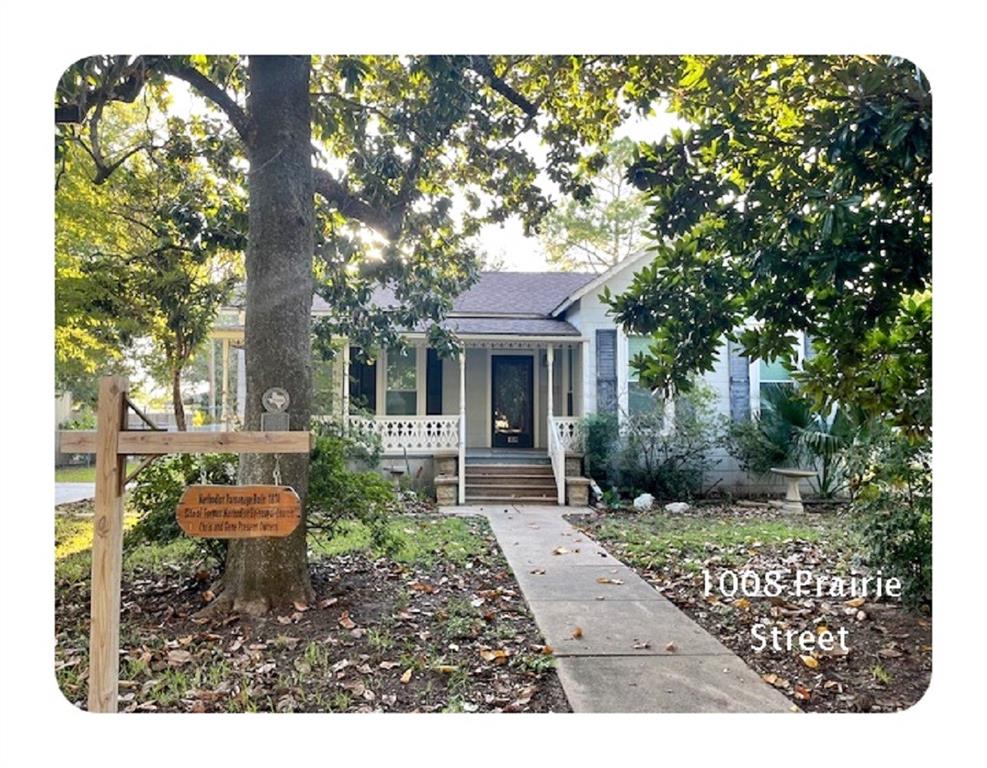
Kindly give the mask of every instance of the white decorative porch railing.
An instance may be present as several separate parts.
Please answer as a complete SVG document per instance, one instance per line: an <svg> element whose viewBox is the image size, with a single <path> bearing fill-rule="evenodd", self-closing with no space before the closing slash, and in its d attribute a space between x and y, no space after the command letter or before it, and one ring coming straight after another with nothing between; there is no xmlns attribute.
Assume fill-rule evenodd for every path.
<svg viewBox="0 0 987 768"><path fill-rule="evenodd" d="M582 417L551 417L550 422L550 432L557 435L563 453L582 453L584 438L582 424Z"/></svg>
<svg viewBox="0 0 987 768"><path fill-rule="evenodd" d="M548 435L548 452L552 466L557 489L557 500L559 505L563 505L565 501L565 477L566 453L560 438L560 432L556 424L557 418L549 415L548 422L549 426Z"/></svg>
<svg viewBox="0 0 987 768"><path fill-rule="evenodd" d="M357 416L351 416L349 421L351 429L379 436L383 453L427 453L439 450L449 450L458 451L460 447L459 433L460 415L433 415L431 416L377 416L372 418Z"/></svg>

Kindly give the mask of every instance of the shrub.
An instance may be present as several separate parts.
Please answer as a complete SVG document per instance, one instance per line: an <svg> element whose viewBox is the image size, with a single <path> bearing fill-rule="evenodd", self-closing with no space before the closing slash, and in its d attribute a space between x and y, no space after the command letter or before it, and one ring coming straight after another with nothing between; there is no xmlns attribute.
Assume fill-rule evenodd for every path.
<svg viewBox="0 0 987 768"><path fill-rule="evenodd" d="M166 543L184 535L177 522L176 509L185 487L195 484L233 485L237 483L238 457L234 454L180 454L165 457L150 465L141 472L129 497L129 503L138 516L137 524L128 531L125 542L128 547L144 543ZM225 552L226 544L224 540L209 539L196 537L195 541L208 554L221 559Z"/></svg>
<svg viewBox="0 0 987 768"><path fill-rule="evenodd" d="M605 490L617 484L616 464L614 459L619 441L619 426L617 414L598 413L586 416L583 421L584 445L584 463L587 474Z"/></svg>
<svg viewBox="0 0 987 768"><path fill-rule="evenodd" d="M931 600L932 572L932 502L931 443L927 439L907 436L893 427L881 425L873 427L865 439L860 440L849 453L847 465L854 494L851 509L862 538L863 554L868 565L888 577L898 577L902 580L904 597L908 603L914 605Z"/></svg>
<svg viewBox="0 0 987 768"><path fill-rule="evenodd" d="M397 544L390 535L387 524L389 515L396 505L396 495L390 483L374 469L380 449L356 436L344 435L337 424L330 423L320 426L310 465L309 490L306 505L306 518L309 531L330 539L345 520L356 520L366 525L370 532L372 545L385 551L393 549Z"/></svg>
<svg viewBox="0 0 987 768"><path fill-rule="evenodd" d="M754 475L764 475L773 467L787 465L800 466L804 465L817 469L819 474L817 480L810 480L819 496L831 499L846 488L845 455L860 429L839 406L827 416L813 412L810 402L799 393L793 385L772 384L763 387L761 416L752 420L731 422L726 431L725 442L728 453L736 459L740 468Z"/></svg>
<svg viewBox="0 0 987 768"><path fill-rule="evenodd" d="M763 429L759 419L730 421L726 429L724 441L728 453L737 460L739 467L750 474L759 475L766 474L770 469L786 462L788 457L788 451L772 442Z"/></svg>
<svg viewBox="0 0 987 768"><path fill-rule="evenodd" d="M704 475L716 462L711 457L712 450L722 442L722 426L715 410L715 394L707 387L698 386L691 389L676 401L674 422L667 426L662 408L626 417L618 460L620 488L632 495L645 491L660 499L692 498L701 493Z"/></svg>

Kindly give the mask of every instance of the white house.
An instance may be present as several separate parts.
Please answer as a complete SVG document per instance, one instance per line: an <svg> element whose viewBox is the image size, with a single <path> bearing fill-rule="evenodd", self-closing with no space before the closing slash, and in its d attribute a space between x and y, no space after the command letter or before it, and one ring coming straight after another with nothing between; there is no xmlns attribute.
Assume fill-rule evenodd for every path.
<svg viewBox="0 0 987 768"><path fill-rule="evenodd" d="M448 502L547 500L579 502L585 494L585 482L580 476L581 420L584 415L605 410L624 415L654 404L648 392L639 386L628 362L647 339L624 334L598 296L605 286L613 293L622 293L649 254L643 252L620 263L603 274L563 272L484 272L474 286L458 297L444 324L460 338L465 354L445 360L429 347L423 329L404 332L408 351L385 351L371 364L361 362L347 344L341 343L341 365L315 360L315 412L338 418L346 413L350 427L379 434L386 466L398 472L410 470L435 484L440 500ZM781 367L752 364L724 342L716 369L703 378L716 392L719 411L734 418L748 418L758 408L760 383L788 376ZM741 486L749 480L724 453L716 470L723 488ZM395 301L390 291L378 290L373 303L384 308ZM329 310L317 296L312 309L316 316ZM225 339L237 330L225 328Z"/></svg>

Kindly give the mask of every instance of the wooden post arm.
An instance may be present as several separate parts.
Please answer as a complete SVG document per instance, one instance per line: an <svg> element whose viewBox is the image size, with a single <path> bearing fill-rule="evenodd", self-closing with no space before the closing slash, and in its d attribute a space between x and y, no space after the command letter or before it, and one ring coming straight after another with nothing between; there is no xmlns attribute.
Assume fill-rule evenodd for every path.
<svg viewBox="0 0 987 768"><path fill-rule="evenodd" d="M284 453L309 453L315 446L315 433L298 431L292 432L251 431L237 432L175 432L143 430L119 432L118 455L161 455L175 453L256 453L261 454ZM97 444L96 431L64 430L58 432L58 450L63 453L95 453Z"/></svg>

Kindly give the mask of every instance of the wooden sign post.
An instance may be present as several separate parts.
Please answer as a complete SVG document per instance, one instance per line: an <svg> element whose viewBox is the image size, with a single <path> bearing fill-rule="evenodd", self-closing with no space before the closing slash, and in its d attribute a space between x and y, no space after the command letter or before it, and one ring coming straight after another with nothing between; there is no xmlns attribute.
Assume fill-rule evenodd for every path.
<svg viewBox="0 0 987 768"><path fill-rule="evenodd" d="M310 453L315 443L311 432L161 432L129 399L126 377L103 377L100 382L96 431L59 431L59 451L66 453L96 453L94 532L92 550L91 602L88 708L90 712L116 712L118 692L120 604L123 528L123 500L126 483L159 456L174 453ZM218 504L200 504L198 508L221 510L213 521L223 519L222 509L232 510L226 521L241 520L250 536L287 535L297 526L301 518L298 496L289 488L274 486L194 486L187 490L182 500L187 510L196 506L185 498L198 489L222 489L223 493L257 493L258 497L247 502L246 498ZM133 410L151 429L132 431L127 429L127 409ZM127 455L143 455L143 461L130 475L126 475ZM213 532L192 535L218 535Z"/></svg>

